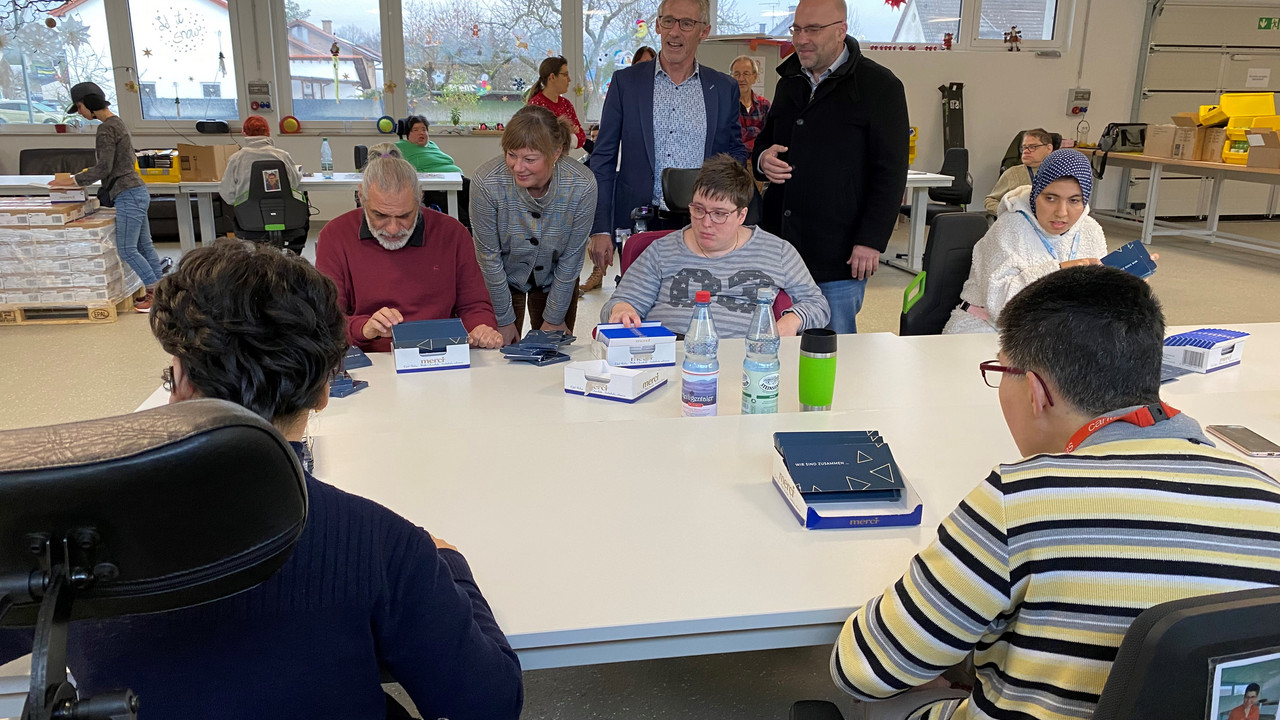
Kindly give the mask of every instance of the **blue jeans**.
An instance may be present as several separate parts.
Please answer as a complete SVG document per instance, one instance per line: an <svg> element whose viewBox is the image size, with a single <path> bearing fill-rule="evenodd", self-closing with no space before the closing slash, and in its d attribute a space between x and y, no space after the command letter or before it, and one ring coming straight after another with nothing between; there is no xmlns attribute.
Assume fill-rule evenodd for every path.
<svg viewBox="0 0 1280 720"><path fill-rule="evenodd" d="M818 287L830 305L831 319L827 327L838 334L853 334L857 332L856 317L863 303L866 281L852 279L818 283Z"/></svg>
<svg viewBox="0 0 1280 720"><path fill-rule="evenodd" d="M158 282L163 270L160 259L153 246L148 217L150 196L146 186L123 190L115 197L116 219L116 247L121 258L139 277L147 288L151 288Z"/></svg>

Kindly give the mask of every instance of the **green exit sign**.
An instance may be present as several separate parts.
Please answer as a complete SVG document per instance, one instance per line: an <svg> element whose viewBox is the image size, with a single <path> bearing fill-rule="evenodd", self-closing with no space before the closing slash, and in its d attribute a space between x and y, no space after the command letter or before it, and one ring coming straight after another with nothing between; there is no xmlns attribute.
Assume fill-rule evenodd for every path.
<svg viewBox="0 0 1280 720"><path fill-rule="evenodd" d="M1264 17L1260 17L1258 20L1258 24L1257 29L1262 30L1280 30L1280 18Z"/></svg>

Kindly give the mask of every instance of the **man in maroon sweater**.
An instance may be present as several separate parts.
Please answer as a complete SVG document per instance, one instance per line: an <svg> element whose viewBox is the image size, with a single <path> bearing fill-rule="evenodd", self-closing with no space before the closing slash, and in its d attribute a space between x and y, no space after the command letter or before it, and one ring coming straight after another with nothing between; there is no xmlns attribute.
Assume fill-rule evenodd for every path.
<svg viewBox="0 0 1280 720"><path fill-rule="evenodd" d="M473 242L463 225L450 216L421 207L421 193L415 169L404 160L393 156L371 159L365 169L360 191L362 208L345 213L326 224L320 234L316 250L316 267L337 284L340 305L347 318L346 334L349 342L367 351L390 351L392 327L400 322L460 317L474 347L497 348L503 344L490 298L477 262Z"/></svg>

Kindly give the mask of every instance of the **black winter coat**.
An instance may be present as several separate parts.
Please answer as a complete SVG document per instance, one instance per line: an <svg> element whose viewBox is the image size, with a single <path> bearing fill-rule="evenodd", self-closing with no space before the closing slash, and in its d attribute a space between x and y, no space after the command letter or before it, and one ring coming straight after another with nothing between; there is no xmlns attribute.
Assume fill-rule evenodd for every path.
<svg viewBox="0 0 1280 720"><path fill-rule="evenodd" d="M816 283L852 278L849 260L854 244L884 251L901 208L908 167L909 122L904 87L892 71L861 55L856 39L845 37L850 58L819 85L811 100L809 82L795 53L778 67L779 79L772 108L754 146L753 167L759 168L759 155L775 143L789 147L784 159L793 166L792 177L782 185L769 185L764 195L761 227L789 241L799 251Z"/></svg>

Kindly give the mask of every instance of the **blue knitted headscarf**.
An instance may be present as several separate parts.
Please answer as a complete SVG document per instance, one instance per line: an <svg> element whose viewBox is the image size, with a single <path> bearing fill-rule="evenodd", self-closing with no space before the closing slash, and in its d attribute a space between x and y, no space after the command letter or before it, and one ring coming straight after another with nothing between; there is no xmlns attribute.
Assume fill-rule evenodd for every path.
<svg viewBox="0 0 1280 720"><path fill-rule="evenodd" d="M1029 203L1034 210L1037 197L1047 185L1061 178L1070 177L1077 180L1081 188L1084 204L1089 204L1093 180L1093 171L1089 160L1079 151L1072 149L1061 149L1048 154L1034 175Z"/></svg>

